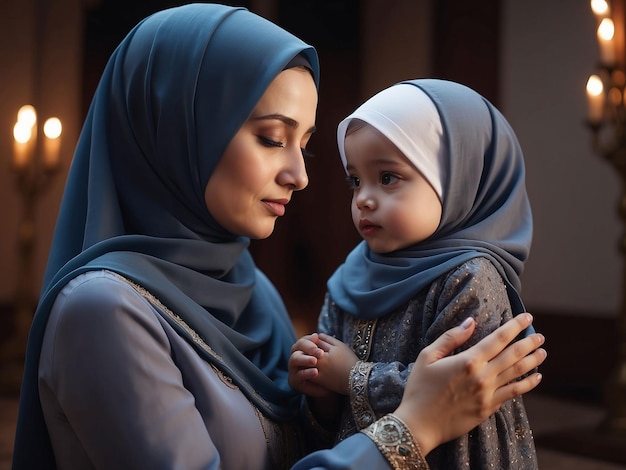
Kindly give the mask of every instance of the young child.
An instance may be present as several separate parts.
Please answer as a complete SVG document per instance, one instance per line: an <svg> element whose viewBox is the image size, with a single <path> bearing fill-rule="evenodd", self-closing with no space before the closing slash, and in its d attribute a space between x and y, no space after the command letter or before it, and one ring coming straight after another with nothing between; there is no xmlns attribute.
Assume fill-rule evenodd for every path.
<svg viewBox="0 0 626 470"><path fill-rule="evenodd" d="M472 316L477 324L473 337L463 348L469 347L524 309L520 296L520 275L528 255L532 236L532 218L524 181L523 155L515 134L501 113L478 93L460 84L444 80L426 79L399 83L373 96L338 125L338 147L353 195L351 204L353 223L364 240L355 248L328 281L328 290L319 320L319 333L303 337L293 347L290 362L290 384L309 396L314 410L321 410L331 419L338 406L345 402L339 425L339 440L362 429L398 406L410 371L419 352L449 328ZM506 402L499 410L471 432L434 450L426 457L432 469L535 469L537 464L533 439L521 397ZM337 399L348 395L348 402Z"/></svg>

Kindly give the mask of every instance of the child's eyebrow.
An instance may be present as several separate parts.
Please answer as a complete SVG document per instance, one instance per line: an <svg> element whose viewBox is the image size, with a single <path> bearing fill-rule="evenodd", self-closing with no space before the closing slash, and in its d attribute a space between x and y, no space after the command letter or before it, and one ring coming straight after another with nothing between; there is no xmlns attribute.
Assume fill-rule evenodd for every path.
<svg viewBox="0 0 626 470"><path fill-rule="evenodd" d="M404 167L407 163L395 158L382 156L373 160L370 164L382 165L389 166L400 167ZM352 168L353 164L347 162L346 168Z"/></svg>

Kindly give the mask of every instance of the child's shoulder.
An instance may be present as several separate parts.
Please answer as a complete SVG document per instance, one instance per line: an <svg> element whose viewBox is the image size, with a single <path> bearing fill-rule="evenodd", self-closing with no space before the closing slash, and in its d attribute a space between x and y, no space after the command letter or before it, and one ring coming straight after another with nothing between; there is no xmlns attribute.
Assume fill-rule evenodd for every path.
<svg viewBox="0 0 626 470"><path fill-rule="evenodd" d="M453 285L466 286L474 284L480 284L484 286L498 287L505 288L504 281L498 270L492 261L487 258L482 256L478 256L466 261L460 265L451 270L441 278L442 282L442 286L448 286Z"/></svg>

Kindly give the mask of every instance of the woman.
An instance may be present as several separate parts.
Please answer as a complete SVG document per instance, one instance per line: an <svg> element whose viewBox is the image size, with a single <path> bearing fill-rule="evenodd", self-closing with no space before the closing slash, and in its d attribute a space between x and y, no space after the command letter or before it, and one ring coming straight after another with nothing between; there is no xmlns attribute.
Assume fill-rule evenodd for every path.
<svg viewBox="0 0 626 470"><path fill-rule="evenodd" d="M308 185L302 151L313 132L317 100L318 64L315 50L273 24L241 8L202 4L194 4L159 12L140 23L117 48L106 67L85 122L70 171L43 284L41 299L31 328L20 405L13 468L287 468L308 451L312 436L323 436L314 423L309 423L301 397L287 386L287 363L294 333L280 297L266 277L257 270L247 250L249 238L267 238L294 192ZM465 431L486 413L464 408L482 402L496 408L506 395L523 393L538 384L536 378L504 386L517 375L514 364L527 371L542 361L541 351L521 359L539 345L540 335L493 358L530 320L521 317L503 333L458 361L435 361L463 341L473 325L449 333L424 357L421 371L398 411L412 430L422 423L435 440L450 438L458 426L437 425L423 411L433 404L419 380L432 373L439 381L462 380L491 384L479 393L465 391L466 403L440 407L457 410ZM386 459L369 437L357 436L345 446L315 454L298 462L299 468L330 467L345 459L356 469L365 462L385 468ZM468 361L486 366L468 373Z"/></svg>

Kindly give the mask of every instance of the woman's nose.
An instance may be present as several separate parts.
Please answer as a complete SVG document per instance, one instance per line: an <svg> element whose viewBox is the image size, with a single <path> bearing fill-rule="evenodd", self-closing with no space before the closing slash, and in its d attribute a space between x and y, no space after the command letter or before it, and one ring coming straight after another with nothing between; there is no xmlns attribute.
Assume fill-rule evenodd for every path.
<svg viewBox="0 0 626 470"><path fill-rule="evenodd" d="M279 184L289 186L296 191L304 189L308 184L308 176L305 165L304 158L302 154L302 150L299 148L289 153L285 167L279 176Z"/></svg>

